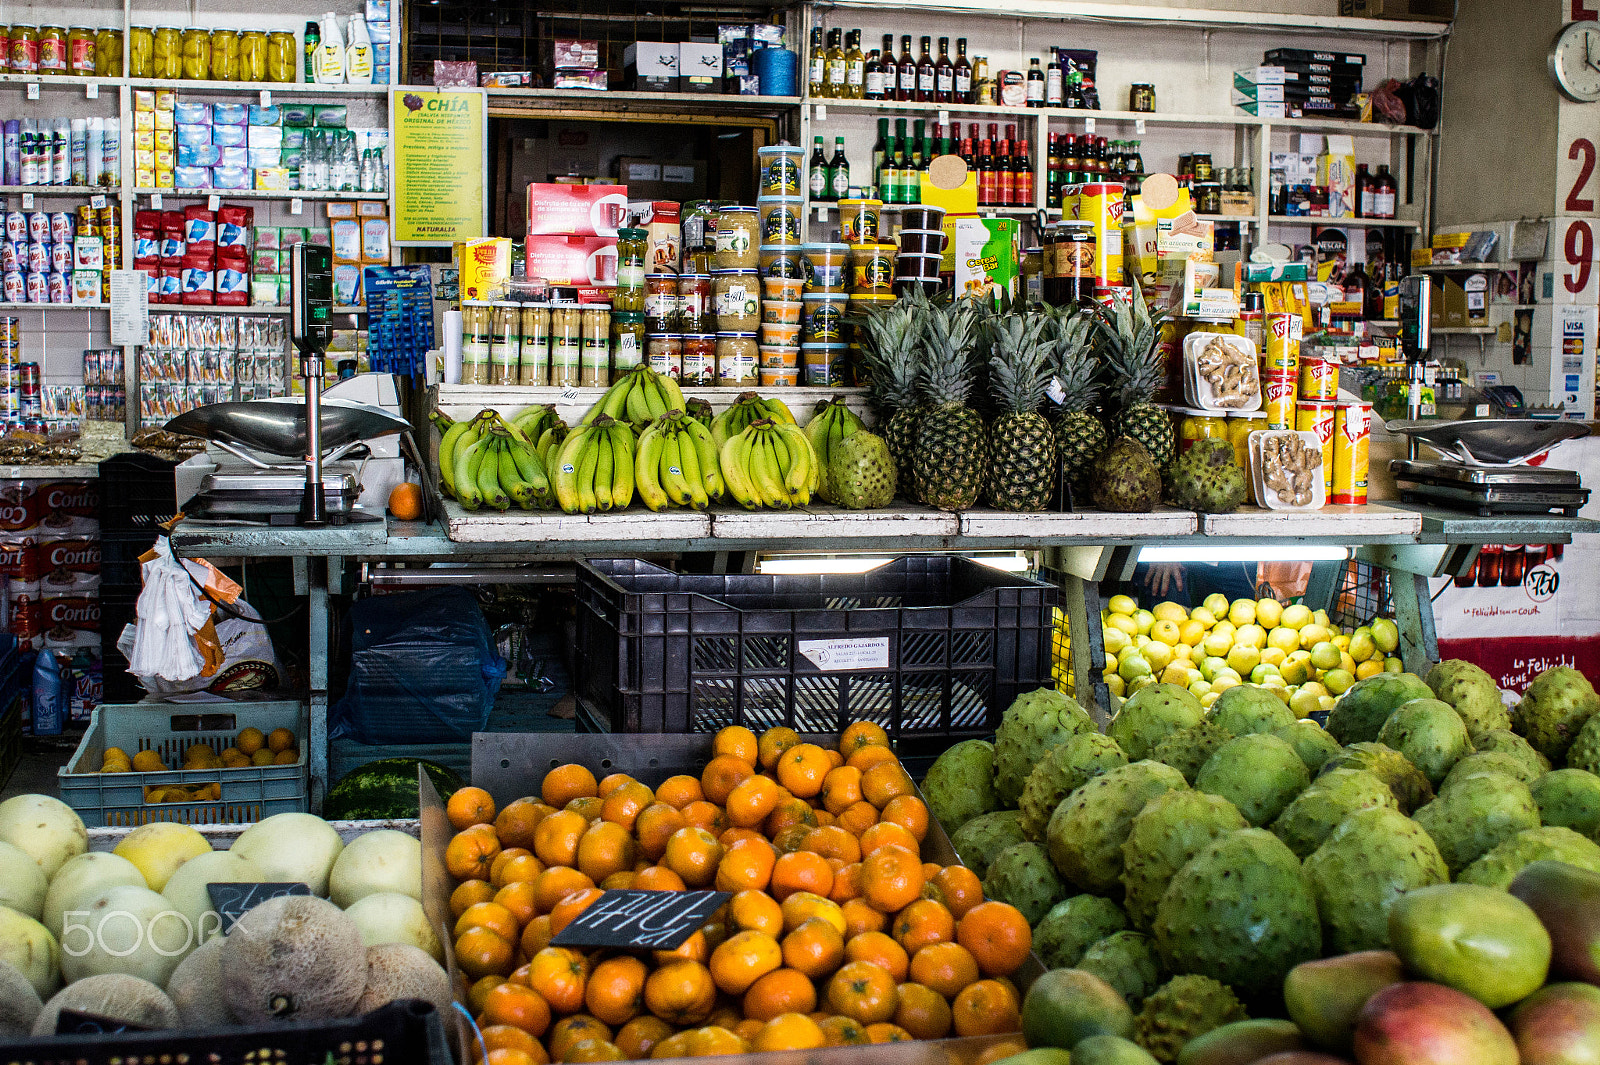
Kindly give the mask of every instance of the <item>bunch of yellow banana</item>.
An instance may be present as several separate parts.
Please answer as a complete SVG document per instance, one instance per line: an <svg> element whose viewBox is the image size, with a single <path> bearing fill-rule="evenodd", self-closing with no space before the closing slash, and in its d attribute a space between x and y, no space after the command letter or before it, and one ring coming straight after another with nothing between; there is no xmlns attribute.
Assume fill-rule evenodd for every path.
<svg viewBox="0 0 1600 1065"><path fill-rule="evenodd" d="M493 410L485 410L471 420L452 423L441 439L439 454L441 479L446 489L469 512L483 505L505 511L514 503L523 509L530 510L548 503L551 487L545 468L528 437L514 422L508 422Z"/></svg>
<svg viewBox="0 0 1600 1065"><path fill-rule="evenodd" d="M627 372L621 379L614 383L584 418L582 424L590 424L603 414L617 421L626 421L639 431L672 410L682 411L686 409L685 400L677 382L640 364Z"/></svg>
<svg viewBox="0 0 1600 1065"><path fill-rule="evenodd" d="M863 428L864 424L859 417L847 408L842 397L836 396L830 401L818 401L816 412L804 429L822 472L818 493L819 497L830 502L835 501L827 473L832 448L846 437Z"/></svg>
<svg viewBox="0 0 1600 1065"><path fill-rule="evenodd" d="M709 429L698 420L678 410L672 410L662 419L651 424L639 438L635 461L635 482L640 500L652 511L664 510L669 504L701 510L722 497L724 490L718 450Z"/></svg>
<svg viewBox="0 0 1600 1065"><path fill-rule="evenodd" d="M777 423L795 424L795 418L781 399L765 399L753 391L741 393L730 407L711 420L710 426L713 437L720 449L729 439L736 436L754 422L765 419Z"/></svg>
<svg viewBox="0 0 1600 1065"><path fill-rule="evenodd" d="M635 484L635 439L630 425L607 414L591 412L591 417L570 432L556 450L553 470L556 502L567 513L588 513L623 509L632 502Z"/></svg>
<svg viewBox="0 0 1600 1065"><path fill-rule="evenodd" d="M721 470L729 495L747 510L763 506L780 509L807 505L819 484L820 468L815 454L803 431L792 423L762 417L725 441L719 452Z"/></svg>

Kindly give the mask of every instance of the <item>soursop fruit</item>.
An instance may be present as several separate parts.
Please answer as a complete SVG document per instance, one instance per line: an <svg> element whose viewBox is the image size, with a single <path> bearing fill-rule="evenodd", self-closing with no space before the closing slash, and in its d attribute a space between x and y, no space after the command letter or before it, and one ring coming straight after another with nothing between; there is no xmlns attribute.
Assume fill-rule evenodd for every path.
<svg viewBox="0 0 1600 1065"><path fill-rule="evenodd" d="M1346 768L1367 770L1385 781L1394 793L1401 813L1408 814L1433 798L1433 790L1425 775L1398 752L1383 744L1362 742L1350 745L1328 759L1319 772L1324 774L1334 769Z"/></svg>
<svg viewBox="0 0 1600 1065"><path fill-rule="evenodd" d="M1452 707L1440 700L1428 698L1416 700L1403 704L1392 713L1380 731L1378 741L1397 751L1424 773L1433 785L1438 786L1453 765L1473 749L1465 723Z"/></svg>
<svg viewBox="0 0 1600 1065"><path fill-rule="evenodd" d="M1586 723L1600 708L1600 696L1585 676L1572 667L1556 667L1542 673L1529 684L1512 715L1512 728L1555 765L1563 764L1568 750Z"/></svg>
<svg viewBox="0 0 1600 1065"><path fill-rule="evenodd" d="M1101 939L1128 928L1127 918L1121 907L1111 900L1098 895L1080 894L1057 902L1033 929L1033 951L1038 955L1046 969L1074 968L1089 946Z"/></svg>
<svg viewBox="0 0 1600 1065"><path fill-rule="evenodd" d="M1326 949L1333 954L1388 948L1388 911L1397 897L1414 888L1449 882L1448 870L1434 842L1422 828L1393 808L1378 806L1356 811L1343 820L1305 861L1302 869L1311 887L1322 922Z"/></svg>
<svg viewBox="0 0 1600 1065"><path fill-rule="evenodd" d="M1589 838L1595 838L1600 831L1600 776L1582 769L1569 768L1548 773L1538 779L1529 790L1539 807L1542 825L1567 827Z"/></svg>
<svg viewBox="0 0 1600 1065"><path fill-rule="evenodd" d="M1133 762L1148 758L1155 744L1171 733L1197 725L1204 719L1205 714L1198 698L1184 688L1172 684L1156 683L1140 689L1126 699L1106 730Z"/></svg>
<svg viewBox="0 0 1600 1065"><path fill-rule="evenodd" d="M1099 977L1123 995L1131 1009L1138 1010L1147 996L1162 982L1164 970L1153 940L1147 935L1131 931L1121 931L1098 941L1087 949L1075 967Z"/></svg>
<svg viewBox="0 0 1600 1065"><path fill-rule="evenodd" d="M1312 854L1349 815L1359 810L1380 807L1396 809L1398 804L1389 786L1372 773L1362 770L1340 769L1319 777L1286 808L1272 824L1271 829L1302 861Z"/></svg>
<svg viewBox="0 0 1600 1065"><path fill-rule="evenodd" d="M1044 841L1050 816L1062 800L1093 777L1113 768L1128 764L1128 758L1113 739L1097 732L1087 732L1073 736L1050 752L1029 774L1020 799L1023 831L1030 840Z"/></svg>
<svg viewBox="0 0 1600 1065"><path fill-rule="evenodd" d="M1456 763L1441 783L1439 789L1440 793L1450 789L1463 779L1486 772L1498 773L1513 777L1528 786L1544 774L1531 763L1514 754L1503 751L1479 752L1465 757Z"/></svg>
<svg viewBox="0 0 1600 1065"><path fill-rule="evenodd" d="M1524 867L1540 860L1555 860L1600 874L1600 845L1568 828L1549 826L1525 830L1500 844L1463 870L1456 882L1476 884L1499 889L1507 888Z"/></svg>
<svg viewBox="0 0 1600 1065"><path fill-rule="evenodd" d="M1161 498L1162 484L1160 472L1149 451L1131 436L1121 436L1096 461L1090 480L1094 505L1104 511L1128 513L1147 513L1154 510Z"/></svg>
<svg viewBox="0 0 1600 1065"><path fill-rule="evenodd" d="M1199 771L1194 784L1198 790L1221 796L1233 804L1252 826L1259 827L1270 823L1310 784L1310 773L1294 749L1287 742L1269 734L1256 733L1235 738L1218 749Z"/></svg>
<svg viewBox="0 0 1600 1065"><path fill-rule="evenodd" d="M1175 977L1147 996L1135 1020L1134 1041L1163 1063L1175 1063L1183 1047L1194 1039L1224 1025L1248 1018L1245 1007L1229 987L1204 975L1185 974Z"/></svg>
<svg viewBox="0 0 1600 1065"><path fill-rule="evenodd" d="M1600 773L1600 713L1591 716L1567 751L1566 760L1567 767L1586 771L1592 773Z"/></svg>
<svg viewBox="0 0 1600 1065"><path fill-rule="evenodd" d="M1017 811L996 811L980 815L967 822L951 836L951 842L962 862L981 879L985 876L992 860L1004 849L1026 841L1021 828L1021 814Z"/></svg>
<svg viewBox="0 0 1600 1065"><path fill-rule="evenodd" d="M1340 697L1329 713L1326 726L1328 732L1344 745L1375 741L1384 723L1396 708L1414 699L1433 697L1433 692L1421 679L1410 673L1381 673L1357 682Z"/></svg>
<svg viewBox="0 0 1600 1065"><path fill-rule="evenodd" d="M1018 696L1005 712L996 731L995 750L995 793L1002 808L1016 808L1028 776L1050 751L1074 735L1096 731L1094 723L1087 712L1070 696L1051 688L1043 688Z"/></svg>
<svg viewBox="0 0 1600 1065"><path fill-rule="evenodd" d="M1341 750L1340 744L1318 724L1314 721L1307 719L1275 730L1272 734L1289 743L1307 766L1308 771L1314 775L1320 771L1328 760Z"/></svg>
<svg viewBox="0 0 1600 1065"><path fill-rule="evenodd" d="M1047 825L1048 849L1056 868L1067 880L1084 890L1104 894L1114 894L1121 890L1122 850L1133 820L1147 802L1166 791L1187 789L1187 784L1177 769L1152 761L1138 761L1108 771L1084 784L1058 806Z"/></svg>
<svg viewBox="0 0 1600 1065"><path fill-rule="evenodd" d="M1228 440L1207 438L1194 441L1178 459L1168 467L1166 478L1173 502L1179 507L1210 514L1228 513L1237 509L1247 498L1247 483L1245 473L1237 463L1233 446Z"/></svg>
<svg viewBox="0 0 1600 1065"><path fill-rule="evenodd" d="M1179 770L1192 787L1200 769L1216 750L1235 736L1212 721L1206 720L1195 726L1170 733L1159 741L1151 751L1150 758Z"/></svg>
<svg viewBox="0 0 1600 1065"><path fill-rule="evenodd" d="M1299 963L1321 956L1322 934L1317 908L1299 861L1279 839L1267 831L1253 828L1228 833L1205 848L1173 877L1158 905L1153 933L1163 961L1171 971L1208 975L1229 985L1247 997L1276 995L1287 972Z"/></svg>
<svg viewBox="0 0 1600 1065"><path fill-rule="evenodd" d="M1552 767L1549 759L1535 749L1527 740L1510 730L1509 726L1491 730L1472 737L1475 753L1495 753L1509 755L1524 763L1529 771L1536 777L1549 771ZM1530 781L1522 774L1517 774L1526 782ZM1571 752L1569 748L1568 762L1571 763Z"/></svg>
<svg viewBox="0 0 1600 1065"><path fill-rule="evenodd" d="M1465 660L1453 659L1440 662L1429 671L1426 681L1435 697L1451 706L1463 720L1472 741L1476 746L1481 735L1492 730L1510 728L1510 716L1503 703L1498 686L1490 675L1479 667Z"/></svg>
<svg viewBox="0 0 1600 1065"><path fill-rule="evenodd" d="M921 785L921 791L930 811L947 833L952 834L973 817L999 808L993 785L995 753L994 746L987 741L974 739L960 742L945 750L930 768Z"/></svg>
<svg viewBox="0 0 1600 1065"><path fill-rule="evenodd" d="M863 429L858 429L829 448L826 476L832 498L837 505L849 509L872 509L886 506L893 500L897 487L897 466L883 438Z"/></svg>
<svg viewBox="0 0 1600 1065"><path fill-rule="evenodd" d="M1044 847L1034 842L1023 842L1006 848L993 858L982 881L985 898L1010 904L1021 912L1031 926L1038 923L1055 904L1066 897L1068 889L1057 873Z"/></svg>
<svg viewBox="0 0 1600 1065"><path fill-rule="evenodd" d="M1296 724L1296 716L1283 701L1269 689L1251 684L1240 684L1224 690L1210 708L1208 721L1238 736L1259 733L1269 733Z"/></svg>
<svg viewBox="0 0 1600 1065"><path fill-rule="evenodd" d="M1450 871L1456 873L1499 844L1521 831L1540 826L1539 810L1527 787L1514 778L1501 773L1485 772L1463 778L1413 814L1413 819L1435 842Z"/></svg>
<svg viewBox="0 0 1600 1065"><path fill-rule="evenodd" d="M1122 847L1123 861L1122 882L1125 892L1124 907L1134 927L1147 931L1154 922L1158 905L1171 879L1186 863L1226 833L1250 827L1242 814L1227 799L1187 789L1167 792L1150 800L1133 820L1129 834Z"/></svg>

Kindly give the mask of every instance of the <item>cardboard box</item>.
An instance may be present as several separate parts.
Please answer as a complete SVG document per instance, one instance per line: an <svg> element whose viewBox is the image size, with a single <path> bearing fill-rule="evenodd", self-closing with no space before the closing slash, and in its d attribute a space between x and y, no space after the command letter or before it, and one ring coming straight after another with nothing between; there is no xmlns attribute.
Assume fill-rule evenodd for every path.
<svg viewBox="0 0 1600 1065"><path fill-rule="evenodd" d="M556 38L553 43L552 67L557 68L581 69L594 70L600 68L599 55L599 44L597 40Z"/></svg>
<svg viewBox="0 0 1600 1065"><path fill-rule="evenodd" d="M619 181L628 188L629 194L634 200L668 200L682 202L706 197L706 162L665 161L646 157L624 157L618 158Z"/></svg>
<svg viewBox="0 0 1600 1065"><path fill-rule="evenodd" d="M627 46L624 51L625 84L627 88L638 91L675 92L679 90L679 45L674 43L636 42Z"/></svg>
<svg viewBox="0 0 1600 1065"><path fill-rule="evenodd" d="M700 93L720 93L723 67L722 44L714 42L683 42L679 47L680 91Z"/></svg>
<svg viewBox="0 0 1600 1065"><path fill-rule="evenodd" d="M1430 21L1450 21L1454 14L1454 0L1339 0L1339 14L1344 17L1362 17L1396 19L1416 19Z"/></svg>
<svg viewBox="0 0 1600 1065"><path fill-rule="evenodd" d="M626 224L628 191L627 184L585 185L536 183L528 185L527 232L531 235L597 236L615 239L619 227Z"/></svg>
<svg viewBox="0 0 1600 1065"><path fill-rule="evenodd" d="M1493 282L1492 275L1485 273L1476 273L1463 278L1462 285L1464 301L1465 323L1474 326L1486 324L1488 320L1488 309Z"/></svg>
<svg viewBox="0 0 1600 1065"><path fill-rule="evenodd" d="M616 240L614 236L576 236L529 233L526 244L527 274L531 277L542 277L554 285L589 285L612 286L616 285L617 269Z"/></svg>
<svg viewBox="0 0 1600 1065"><path fill-rule="evenodd" d="M458 243L454 246L453 263L458 270L460 299L472 300L490 299L492 293L499 290L510 276L512 244L510 238L481 238L476 240Z"/></svg>
<svg viewBox="0 0 1600 1065"><path fill-rule="evenodd" d="M1318 184L1328 188L1328 207L1327 216L1333 218L1351 218L1356 216L1355 187L1356 162L1353 137L1349 135L1329 135L1327 152L1318 158Z"/></svg>
<svg viewBox="0 0 1600 1065"><path fill-rule="evenodd" d="M1002 292L1012 299L1017 298L1020 275L1017 244L1020 226L1018 220L1003 218L947 218L947 262L953 265L955 291L957 295L967 295L999 302Z"/></svg>

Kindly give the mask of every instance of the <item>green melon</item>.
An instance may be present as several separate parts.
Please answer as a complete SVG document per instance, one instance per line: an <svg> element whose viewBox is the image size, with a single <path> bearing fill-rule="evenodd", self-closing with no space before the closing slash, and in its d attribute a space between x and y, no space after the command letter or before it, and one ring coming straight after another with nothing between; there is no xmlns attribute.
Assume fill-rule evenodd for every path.
<svg viewBox="0 0 1600 1065"><path fill-rule="evenodd" d="M328 793L323 802L322 815L325 820L365 820L415 818L419 816L417 784L417 768L420 764L427 773L442 801L447 801L451 794L466 783L448 768L426 760L400 757L375 761L359 767L341 778Z"/></svg>

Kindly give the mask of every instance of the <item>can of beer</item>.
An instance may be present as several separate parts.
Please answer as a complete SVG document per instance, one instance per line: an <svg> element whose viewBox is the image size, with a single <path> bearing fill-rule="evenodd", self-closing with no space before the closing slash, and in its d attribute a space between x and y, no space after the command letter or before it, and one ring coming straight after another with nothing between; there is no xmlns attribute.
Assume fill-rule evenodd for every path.
<svg viewBox="0 0 1600 1065"><path fill-rule="evenodd" d="M1302 400L1332 400L1336 398L1339 384L1339 364L1328 360L1316 359L1303 359L1300 364L1299 379L1299 395Z"/></svg>
<svg viewBox="0 0 1600 1065"><path fill-rule="evenodd" d="M53 243L63 243L71 241L75 233L74 216L68 212L54 212L49 215L49 240Z"/></svg>
<svg viewBox="0 0 1600 1065"><path fill-rule="evenodd" d="M19 364L18 382L26 394L30 389L36 394L41 382L39 363L30 361Z"/></svg>
<svg viewBox="0 0 1600 1065"><path fill-rule="evenodd" d="M1269 374L1263 382L1263 409L1268 417L1265 428L1276 430L1292 429L1295 423L1297 395L1296 380L1293 375Z"/></svg>
<svg viewBox="0 0 1600 1065"><path fill-rule="evenodd" d="M36 211L27 214L27 237L30 241L43 243L50 241L50 217L48 213L40 211Z"/></svg>
<svg viewBox="0 0 1600 1065"><path fill-rule="evenodd" d="M1333 440L1336 405L1331 401L1300 399L1296 406L1296 430L1315 432L1322 451L1325 497L1331 496L1334 464L1333 453Z"/></svg>
<svg viewBox="0 0 1600 1065"><path fill-rule="evenodd" d="M1295 374L1298 369L1298 351L1301 327L1299 315L1290 314L1272 314L1267 316L1265 335L1265 370L1268 375Z"/></svg>
<svg viewBox="0 0 1600 1065"><path fill-rule="evenodd" d="M1366 504L1368 496L1370 423L1372 404L1364 402L1336 404L1333 440L1333 469L1331 503L1349 505Z"/></svg>

